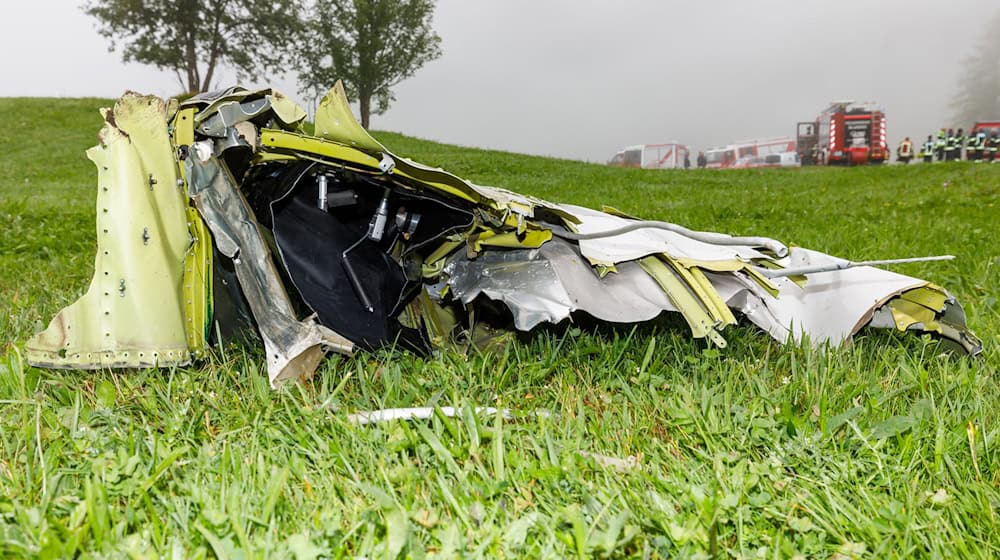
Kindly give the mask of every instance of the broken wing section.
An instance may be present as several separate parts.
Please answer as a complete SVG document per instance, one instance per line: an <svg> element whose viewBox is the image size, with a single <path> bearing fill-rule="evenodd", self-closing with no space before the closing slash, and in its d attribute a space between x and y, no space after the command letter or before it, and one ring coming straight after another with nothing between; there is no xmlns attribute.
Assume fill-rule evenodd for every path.
<svg viewBox="0 0 1000 560"><path fill-rule="evenodd" d="M507 251L485 250L469 241L475 250L454 251L441 269L443 280L427 293L445 305L451 298L469 306L480 296L501 302L511 311L516 329L528 330L543 322L559 323L578 310L604 321L623 323L646 321L664 310L680 312L695 338L705 338L724 348L723 328L736 323L738 312L781 343L808 340L814 344L841 345L867 326L931 333L974 355L981 351L981 342L967 329L960 305L944 290L925 281L868 265L813 273L806 276L769 277L768 270L847 266L848 261L808 249L788 248L774 240L763 238L740 238L708 232L693 232L672 224L646 222L579 207L561 206L576 219L559 224L531 219L524 231L549 228L554 237L536 249Z"/></svg>
<svg viewBox="0 0 1000 560"><path fill-rule="evenodd" d="M189 240L186 196L177 184L178 177L167 128L165 104L157 97L126 93L111 110L104 110L105 124L100 134L100 144L87 152L98 169L97 208L97 251L94 276L86 293L73 304L59 312L46 329L25 344L28 361L36 366L64 368L142 367L186 364L190 361L183 306L183 267Z"/></svg>

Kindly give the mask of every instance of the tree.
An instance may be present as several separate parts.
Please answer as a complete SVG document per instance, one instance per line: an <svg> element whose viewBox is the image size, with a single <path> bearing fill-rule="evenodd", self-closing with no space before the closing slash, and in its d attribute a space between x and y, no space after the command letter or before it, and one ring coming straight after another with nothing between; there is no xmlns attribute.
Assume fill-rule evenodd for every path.
<svg viewBox="0 0 1000 560"><path fill-rule="evenodd" d="M1000 114L1000 34L1000 11L988 23L985 31L977 45L974 54L963 61L963 70L958 86L958 92L952 101L951 106L955 113L956 122L972 124L978 120L997 118Z"/></svg>
<svg viewBox="0 0 1000 560"><path fill-rule="evenodd" d="M433 0L315 0L306 24L307 48L299 53L300 81L304 86L317 92L323 91L339 79L343 81L348 96L358 99L362 126L369 127L370 113L383 114L395 99L390 89L412 75L424 64L440 56L440 38L431 27L434 5Z"/></svg>
<svg viewBox="0 0 1000 560"><path fill-rule="evenodd" d="M290 60L289 50L301 33L301 0L91 0L84 5L83 11L98 20L98 33L111 40L110 51L120 49L126 62L134 61L174 71L181 86L191 93L209 90L219 65L231 66L240 77L256 77L263 70L284 71L283 65Z"/></svg>

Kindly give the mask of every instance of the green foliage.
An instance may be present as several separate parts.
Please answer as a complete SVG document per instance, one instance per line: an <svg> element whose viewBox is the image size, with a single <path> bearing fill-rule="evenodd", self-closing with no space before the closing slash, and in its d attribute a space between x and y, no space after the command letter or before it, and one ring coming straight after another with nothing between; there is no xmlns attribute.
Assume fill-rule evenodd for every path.
<svg viewBox="0 0 1000 560"><path fill-rule="evenodd" d="M1000 118L1000 37L1000 10L987 23L974 52L964 60L961 76L958 85L958 91L950 104L955 112L955 120L959 126L970 126L979 121Z"/></svg>
<svg viewBox="0 0 1000 560"><path fill-rule="evenodd" d="M362 125L367 128L371 113L380 114L386 111L394 99L391 88L412 75L424 64L440 56L440 39L431 27L434 5L433 0L315 0L306 24L309 47L299 50L300 82L317 93L324 92L339 79L343 81L348 97L359 100Z"/></svg>
<svg viewBox="0 0 1000 560"><path fill-rule="evenodd" d="M216 70L221 64L234 68L240 77L255 77L262 71L285 72L284 65L289 61L288 50L297 43L301 25L299 18L302 7L300 0L125 0L90 0L84 6L84 12L98 20L100 34L111 41L109 50L121 50L124 61L135 61L174 72L186 92L200 92L211 88Z"/></svg>
<svg viewBox="0 0 1000 560"><path fill-rule="evenodd" d="M630 213L733 234L761 234L855 259L942 253L958 254L956 262L905 265L898 270L946 285L962 303L987 349L982 360L944 356L935 342L908 335L868 333L841 350L781 346L749 326L725 330L730 346L722 352L690 339L682 324L659 323L632 328L549 328L523 336L492 354L445 351L427 358L391 351L328 359L310 382L269 389L259 348L220 347L200 366L162 370L46 371L26 366L19 344L84 290L93 270L94 169L82 152L96 141L98 100L0 99L0 232L0 341L0 557L160 557L203 558L502 557L506 558L631 557L987 558L1000 556L1000 415L997 370L1000 365L1000 255L996 217L1000 200L1000 165L959 163L871 168L677 171L632 170L438 144L389 133L375 134L398 153L488 184L591 207L608 204ZM351 411L408 406L456 406L458 417L357 427L346 420ZM639 468L618 470L594 457L630 458ZM510 408L511 418L475 414L477 405Z"/></svg>

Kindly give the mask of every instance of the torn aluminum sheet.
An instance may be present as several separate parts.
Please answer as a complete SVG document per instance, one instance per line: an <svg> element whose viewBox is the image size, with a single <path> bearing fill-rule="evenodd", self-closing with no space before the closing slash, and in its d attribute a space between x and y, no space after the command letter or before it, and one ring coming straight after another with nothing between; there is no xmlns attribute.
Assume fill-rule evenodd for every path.
<svg viewBox="0 0 1000 560"><path fill-rule="evenodd" d="M653 319L665 311L677 311L669 299L652 278L635 262L625 262L617 267L617 273L599 277L581 257L579 249L567 241L556 238L538 248L487 252L472 259L462 252L456 252L443 269L451 295L465 304L470 304L481 295L504 303L512 310L515 328L526 331L544 322L557 323L567 318L575 311L583 311L600 320L618 323L640 322Z"/></svg>
<svg viewBox="0 0 1000 560"><path fill-rule="evenodd" d="M120 100L105 128L102 157L91 157L111 175L99 174L98 212L98 266L91 292L59 315L47 331L27 343L28 361L39 366L82 367L163 365L190 361L218 334L239 331L234 318L251 317L267 352L268 373L273 382L310 374L325 350L340 352L393 346L421 352L474 333L480 325L529 330L540 324L564 322L578 312L615 324L647 321L663 313L680 313L694 337L725 347L724 330L741 315L779 341L842 344L866 326L932 334L973 355L982 350L955 298L927 281L785 245L773 239L692 231L675 224L643 221L614 212L551 203L498 188L476 185L450 173L413 162L391 153L357 123L339 82L318 105L314 136L304 133L305 112L277 91L231 88L171 104L130 93ZM124 299L114 299L116 280L124 280ZM69 335L79 325L87 325L85 338ZM213 291L213 274L227 289ZM142 276L144 270L156 271L155 279ZM109 297L117 305L102 308Z"/></svg>
<svg viewBox="0 0 1000 560"><path fill-rule="evenodd" d="M323 356L323 347L349 354L353 349L352 343L334 332L310 319L298 320L256 221L246 202L239 194L238 187L225 167L208 151L207 158L201 155L202 150L194 149L186 161L190 196L212 231L219 252L233 261L239 283L255 317L264 345L269 374L272 383L287 379L295 379L313 372Z"/></svg>

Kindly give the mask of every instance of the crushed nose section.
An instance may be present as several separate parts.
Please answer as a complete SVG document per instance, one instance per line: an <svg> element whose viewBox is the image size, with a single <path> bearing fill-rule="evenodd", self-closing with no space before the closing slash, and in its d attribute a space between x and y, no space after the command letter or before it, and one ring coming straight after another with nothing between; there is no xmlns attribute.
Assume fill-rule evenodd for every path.
<svg viewBox="0 0 1000 560"><path fill-rule="evenodd" d="M67 368L144 367L187 364L191 358L185 333L182 286L185 255L190 242L186 212L187 198L180 188L166 121L167 106L157 97L126 93L111 110L105 110L105 124L100 133L101 144L87 151L98 170L97 207L97 251L94 276L86 293L54 318L47 329L26 342L27 361L36 366Z"/></svg>

